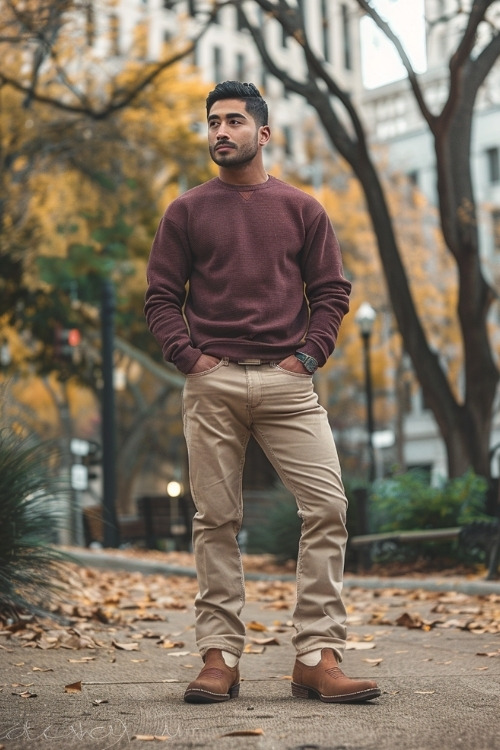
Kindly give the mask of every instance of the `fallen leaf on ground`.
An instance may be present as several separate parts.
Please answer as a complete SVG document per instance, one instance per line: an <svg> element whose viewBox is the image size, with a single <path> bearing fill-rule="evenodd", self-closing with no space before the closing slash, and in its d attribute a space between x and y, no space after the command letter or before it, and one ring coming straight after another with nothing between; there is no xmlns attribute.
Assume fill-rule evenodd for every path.
<svg viewBox="0 0 500 750"><path fill-rule="evenodd" d="M258 631L263 632L267 630L267 627L263 624L259 622L255 621L250 621L246 626L248 630Z"/></svg>
<svg viewBox="0 0 500 750"><path fill-rule="evenodd" d="M79 659L73 659L69 658L67 662L74 663L87 663L91 661L95 660L96 657L92 656L86 656Z"/></svg>
<svg viewBox="0 0 500 750"><path fill-rule="evenodd" d="M424 621L418 613L412 615L405 611L401 616L396 619L396 625L406 627L410 629L423 629L425 625Z"/></svg>
<svg viewBox="0 0 500 750"><path fill-rule="evenodd" d="M265 646L258 646L251 643L247 643L249 644L246 644L243 650L245 654L260 654L264 653L265 649Z"/></svg>
<svg viewBox="0 0 500 750"><path fill-rule="evenodd" d="M235 730L222 734L221 737L242 736L260 736L264 735L264 731L260 728L257 729Z"/></svg>
<svg viewBox="0 0 500 750"><path fill-rule="evenodd" d="M161 639L159 640L157 645L164 649L183 648L186 644L182 641L172 641L168 639Z"/></svg>
<svg viewBox="0 0 500 750"><path fill-rule="evenodd" d="M125 643L120 643L116 641L112 640L112 645L116 648L120 650L133 651L138 651L139 649L139 645L137 642Z"/></svg>
<svg viewBox="0 0 500 750"><path fill-rule="evenodd" d="M270 638L251 638L250 641L255 644L260 645L280 645L279 640L273 637L268 637Z"/></svg>
<svg viewBox="0 0 500 750"><path fill-rule="evenodd" d="M109 702L108 699L95 699L94 701L93 699L92 705L97 706Z"/></svg>
<svg viewBox="0 0 500 750"><path fill-rule="evenodd" d="M376 658L372 659L368 658L364 658L363 661L372 665L373 666L378 666L383 660L383 658Z"/></svg>
<svg viewBox="0 0 500 750"><path fill-rule="evenodd" d="M159 741L163 742L168 740L169 738L168 736L146 735L135 735L130 739L134 740L147 741Z"/></svg>
<svg viewBox="0 0 500 750"><path fill-rule="evenodd" d="M79 681L69 684L64 687L64 691L67 693L77 693L81 692L82 688L82 684L81 681Z"/></svg>

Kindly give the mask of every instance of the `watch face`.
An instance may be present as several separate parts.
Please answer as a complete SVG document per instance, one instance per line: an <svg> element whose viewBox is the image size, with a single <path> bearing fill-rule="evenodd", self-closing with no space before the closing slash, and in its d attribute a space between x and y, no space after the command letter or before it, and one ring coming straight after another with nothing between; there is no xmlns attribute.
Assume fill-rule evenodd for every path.
<svg viewBox="0 0 500 750"><path fill-rule="evenodd" d="M310 358L308 358L306 362L304 364L306 368L309 372L313 372L316 368L316 363L314 359Z"/></svg>
<svg viewBox="0 0 500 750"><path fill-rule="evenodd" d="M309 355L307 355L301 352L297 352L295 356L304 366L310 373L314 373L317 368L318 368L318 364L315 358Z"/></svg>

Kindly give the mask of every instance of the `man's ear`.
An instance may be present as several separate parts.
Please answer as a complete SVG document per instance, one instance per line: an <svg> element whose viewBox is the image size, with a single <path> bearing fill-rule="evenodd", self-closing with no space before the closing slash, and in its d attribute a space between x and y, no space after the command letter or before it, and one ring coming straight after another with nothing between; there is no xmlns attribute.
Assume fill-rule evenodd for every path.
<svg viewBox="0 0 500 750"><path fill-rule="evenodd" d="M270 128L267 124L266 126L262 126L259 130L259 144L262 146L266 145L269 141L271 136L271 132Z"/></svg>

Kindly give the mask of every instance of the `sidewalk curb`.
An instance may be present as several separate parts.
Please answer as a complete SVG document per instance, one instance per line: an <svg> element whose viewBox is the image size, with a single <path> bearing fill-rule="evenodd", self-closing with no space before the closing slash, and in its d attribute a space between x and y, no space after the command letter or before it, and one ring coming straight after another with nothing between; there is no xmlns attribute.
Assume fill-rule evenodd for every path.
<svg viewBox="0 0 500 750"><path fill-rule="evenodd" d="M350 574L346 574L343 585L347 588L355 588L380 589L395 588L411 590L423 589L428 591L443 592L455 592L470 595L487 596L491 594L500 596L500 581L472 580L452 578L428 578L422 579L404 578L382 578L374 576L354 576ZM150 574L159 574L167 576L183 576L196 579L196 572L193 568L171 565L154 560L145 560L112 554L107 554L103 551L92 551L80 549L70 552L76 561L85 566L115 570L120 570ZM295 574L269 574L258 572L250 571L245 573L245 579L251 581L295 581Z"/></svg>

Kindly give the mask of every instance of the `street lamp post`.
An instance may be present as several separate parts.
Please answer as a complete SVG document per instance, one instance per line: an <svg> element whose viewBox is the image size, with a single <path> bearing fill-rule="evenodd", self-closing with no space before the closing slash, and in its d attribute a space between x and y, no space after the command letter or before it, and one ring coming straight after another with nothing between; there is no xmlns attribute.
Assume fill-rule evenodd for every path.
<svg viewBox="0 0 500 750"><path fill-rule="evenodd" d="M363 342L364 367L365 377L366 411L367 438L369 454L369 482L372 483L375 478L375 456L373 434L374 436L373 399L370 350L371 336L376 315L375 311L368 302L363 302L355 316Z"/></svg>
<svg viewBox="0 0 500 750"><path fill-rule="evenodd" d="M103 490L104 542L104 547L119 547L119 533L115 507L116 486L115 463L115 412L113 370L113 350L114 328L113 322L114 308L114 295L111 281L107 280L103 284L102 293L101 320L102 352L102 375L103 379L102 400L102 456Z"/></svg>

